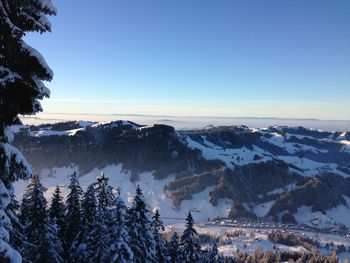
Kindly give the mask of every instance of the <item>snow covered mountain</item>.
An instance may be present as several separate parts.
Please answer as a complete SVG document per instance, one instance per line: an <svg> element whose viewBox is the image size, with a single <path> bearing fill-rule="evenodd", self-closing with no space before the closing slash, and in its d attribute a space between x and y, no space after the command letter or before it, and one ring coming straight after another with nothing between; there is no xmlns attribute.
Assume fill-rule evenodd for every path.
<svg viewBox="0 0 350 263"><path fill-rule="evenodd" d="M245 126L206 127L199 130L185 130L177 131L172 127L164 125L144 126L128 121L117 121L109 123L73 122L20 127L16 134L14 144L20 149L36 171L41 175L44 185L49 188L45 195L49 198L56 184L67 185L69 175L74 171L79 172L81 185L86 188L103 171L110 179L111 184L121 188L126 200L130 200L138 184L142 187L152 207L161 209L163 216L170 218L181 218L190 210L194 212L195 219L201 221L218 217L247 218L268 217L285 222L297 222L319 227L350 227L350 137L350 132L330 132L298 127L287 127L275 126L263 129L252 129ZM23 194L25 181L16 184L18 199Z"/></svg>

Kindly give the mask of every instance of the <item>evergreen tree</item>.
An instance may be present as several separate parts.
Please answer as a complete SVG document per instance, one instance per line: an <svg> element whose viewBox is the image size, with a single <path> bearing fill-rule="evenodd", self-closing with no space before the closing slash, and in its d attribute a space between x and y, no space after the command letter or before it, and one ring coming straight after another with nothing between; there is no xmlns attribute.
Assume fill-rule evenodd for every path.
<svg viewBox="0 0 350 263"><path fill-rule="evenodd" d="M207 262L210 263L216 263L221 262L220 259L220 257L218 249L216 242L214 242L212 246L210 251L208 253L208 257Z"/></svg>
<svg viewBox="0 0 350 263"><path fill-rule="evenodd" d="M111 234L111 239L112 241L110 245L111 250L109 257L109 262L122 263L128 263L134 262L134 257L129 245L130 238L126 224L125 215L126 211L126 207L124 202L120 195L118 190L118 194L115 200L114 208L112 209L112 213L114 220L109 230Z"/></svg>
<svg viewBox="0 0 350 263"><path fill-rule="evenodd" d="M128 220L128 225L130 238L130 242L129 244L134 256L134 261L137 263L145 263L156 262L156 257L155 246L156 246L151 228L151 223L149 217L149 212L146 206L143 194L139 186L138 185L136 192L135 198L134 198L132 206L129 211Z"/></svg>
<svg viewBox="0 0 350 263"><path fill-rule="evenodd" d="M96 253L97 260L100 262L108 262L111 254L110 247L111 249L111 244L114 240L112 239L115 221L111 209L115 198L114 196L112 187L108 185L108 179L102 172L101 175L97 177L97 183L95 189L97 193L98 204L97 209L97 215L99 223L95 232L95 236L99 236L99 244L98 249Z"/></svg>
<svg viewBox="0 0 350 263"><path fill-rule="evenodd" d="M115 199L115 197L113 193L113 187L109 186L108 183L109 179L107 178L103 172L102 172L100 176L97 177L97 183L95 187L96 189L98 201L99 206L103 212L107 214L109 212L108 208L111 207Z"/></svg>
<svg viewBox="0 0 350 263"><path fill-rule="evenodd" d="M68 261L75 263L76 249L79 245L77 242L78 235L82 224L80 199L83 192L80 186L78 181L76 171L71 175L69 187L70 191L67 197L66 204L66 223L65 244L65 248L68 254Z"/></svg>
<svg viewBox="0 0 350 263"><path fill-rule="evenodd" d="M194 228L194 223L193 218L191 213L189 211L189 213L186 219L186 227L181 238L182 251L181 252L182 256L182 260L185 262L191 263L200 262L201 258L201 248L196 239L198 235L195 229Z"/></svg>
<svg viewBox="0 0 350 263"><path fill-rule="evenodd" d="M167 247L166 247L164 242L162 233L163 233L165 229L162 221L161 221L158 209L157 208L154 215L152 218L152 229L154 238L156 245L156 254L157 262L161 263L165 262L169 262L170 259L168 255Z"/></svg>
<svg viewBox="0 0 350 263"><path fill-rule="evenodd" d="M25 228L25 234L31 244L33 244L33 250L28 253L29 260L37 263L52 262L59 263L64 261L61 256L62 252L62 245L57 236L57 230L55 226L51 224L46 208L47 202L44 196L45 189L41 184L38 175L34 175L28 185L22 201L21 212L20 219Z"/></svg>
<svg viewBox="0 0 350 263"><path fill-rule="evenodd" d="M97 211L97 202L95 194L94 183L88 187L88 188L84 195L82 203L82 223L81 230L78 236L77 241L79 245L76 251L76 262L99 262L100 253L99 252L99 245L101 234L99 224L100 224Z"/></svg>
<svg viewBox="0 0 350 263"><path fill-rule="evenodd" d="M46 15L56 15L56 10L52 5L50 0L17 1L7 0L0 0L0 262L21 262L21 257L19 253L9 245L11 242L9 232L14 233L12 230L12 222L16 220L15 215L9 206L14 198L14 193L13 184L16 180L23 179L28 179L31 175L31 170L20 151L11 145L13 138L13 134L10 126L21 122L18 117L19 114L34 114L42 109L38 100L49 96L49 91L43 84L43 80L49 81L53 78L53 73L39 53L24 42L23 38L27 32L39 32L41 33L52 30Z"/></svg>
<svg viewBox="0 0 350 263"><path fill-rule="evenodd" d="M80 244L79 247L79 252L75 254L80 254L79 262L113 262L114 258L119 257L123 258L123 255L116 255L117 251L119 253L117 246L118 237L118 227L116 219L117 218L115 200L112 187L108 185L108 180L102 172L101 175L97 177L97 182L89 186L87 191L84 195L82 204L83 222L83 228L78 239Z"/></svg>
<svg viewBox="0 0 350 263"><path fill-rule="evenodd" d="M11 247L12 247L18 251L22 257L22 259L25 263L29 257L28 252L32 251L34 245L29 242L27 236L26 236L24 231L25 231L24 227L19 220L20 212L20 205L18 201L14 200L13 201L8 207L9 211L11 211L10 216L12 219L12 226L10 234L11 236L10 243Z"/></svg>
<svg viewBox="0 0 350 263"><path fill-rule="evenodd" d="M168 248L169 253L170 257L170 262L173 263L177 263L181 262L180 259L180 249L179 238L177 232L174 232L174 233L171 240L169 245Z"/></svg>
<svg viewBox="0 0 350 263"><path fill-rule="evenodd" d="M59 228L58 232L58 236L60 239L62 243L64 239L65 229L65 208L63 200L59 186L57 185L52 199L50 208L49 209L49 214L50 218L53 223L56 223Z"/></svg>
<svg viewBox="0 0 350 263"><path fill-rule="evenodd" d="M97 207L97 203L96 199L95 194L94 184L90 184L92 185L89 185L86 191L83 196L82 205L81 203L82 211L82 224L84 227L89 225L89 224L95 216L96 215ZM81 229L83 231L84 229L85 228Z"/></svg>

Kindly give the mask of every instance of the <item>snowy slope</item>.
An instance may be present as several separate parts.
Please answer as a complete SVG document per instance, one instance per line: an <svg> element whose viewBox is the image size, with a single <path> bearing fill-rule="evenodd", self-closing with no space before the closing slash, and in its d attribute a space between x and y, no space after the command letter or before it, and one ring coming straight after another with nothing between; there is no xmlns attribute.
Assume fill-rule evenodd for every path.
<svg viewBox="0 0 350 263"><path fill-rule="evenodd" d="M72 136L76 135L76 133L80 131L84 131L88 128L104 128L102 129L119 127L128 126L132 127L132 129L136 129L141 126L132 122L121 120L122 121L106 122L101 122L95 123L97 122L83 121L76 121L64 123L61 125L58 123L50 125L49 124L41 125L37 126L33 129L32 125L26 133L30 136L36 137L49 136ZM22 129L26 130L25 126L17 128L16 134Z"/></svg>
<svg viewBox="0 0 350 263"><path fill-rule="evenodd" d="M340 222L346 226L350 229L350 197L343 196L346 201L346 205L340 205L327 211L328 212L324 214L320 212L312 212L311 207L305 206L299 207L297 213L294 215L299 222L303 222L308 225L317 227L326 228L332 228L335 224Z"/></svg>
<svg viewBox="0 0 350 263"><path fill-rule="evenodd" d="M152 209L158 208L171 224L184 218L188 211L193 211L195 219L202 222L209 218L228 217L234 202L239 201L245 209L259 217L275 215L279 213L280 219L284 206L280 201L276 208L276 200L282 200L284 195L294 191L296 196L303 194L310 204L305 204L296 198L289 200L297 209L293 214L297 222L313 225L315 216L319 218L318 227L332 227L337 223L348 225L346 218L350 217L349 191L341 187L345 181L340 181L328 187L328 181L334 179L321 178L325 172L331 173L344 180L350 179L349 133L328 132L311 129L277 126L261 129L251 129L244 126L220 127L208 126L201 130L175 131L171 126L157 125L150 127L143 126L127 121L116 121L108 123L80 122L82 121L26 127L16 130L15 143L33 165L34 170L38 171L47 190L46 196L49 200L55 186L59 183L65 190L69 181L69 175L74 171L78 172L82 186L86 189L103 170L113 186L121 188L123 197L130 203L138 184L142 187ZM311 208L317 206L319 190L335 191L324 212L311 212ZM16 187L16 195L19 200L24 192L25 182L17 182ZM312 187L312 179L315 175L320 176L315 182L316 191L309 194L305 187ZM337 196L343 197L347 204L343 203Z"/></svg>
<svg viewBox="0 0 350 263"><path fill-rule="evenodd" d="M259 140L253 140L246 145L239 147L236 145L230 145L231 141L216 139L221 134L213 128L206 128L207 133L200 133L194 137L192 133L188 133L184 132L184 139L190 148L200 150L205 158L209 160L219 159L223 161L228 167L232 168L252 163L264 162L275 159L281 160L299 169L294 171L306 176L314 175L320 172L332 172L345 177L350 176L350 171L347 173L339 169L348 162L336 163L328 158L337 154L342 155L343 160L350 160L350 141L345 138L345 132L333 139L337 133L333 132L329 132L328 136L323 138L318 138L322 135L322 131L307 129L311 134L316 133L315 137L308 135L297 135L298 128L290 128L283 126L274 126L270 128L256 129L250 129L246 127L240 128L244 130L235 133L247 135L258 134ZM287 133L290 129L293 133ZM305 133L304 128L301 132Z"/></svg>
<svg viewBox="0 0 350 263"><path fill-rule="evenodd" d="M163 190L165 185L170 182L175 180L174 175L162 180L155 180L151 172L145 172L140 175L141 180L137 182L130 182L131 173L123 170L121 165L110 165L100 169L95 169L85 174L79 174L79 167L72 165L72 166L41 170L40 176L42 183L47 189L44 196L50 201L57 184L60 186L64 197L66 197L68 193L69 177L73 172L77 172L80 176L79 181L84 191L92 183L96 181L96 177L103 171L108 179L109 177L109 184L116 188L120 188L122 196L129 206L131 204L138 185L141 187L150 206L150 210L154 210L158 208L166 219L166 224L171 224L183 221L189 211L192 211L193 215L197 222L202 222L220 216L227 217L230 207L230 203L222 200L218 206L214 207L209 201L208 195L211 189L207 189L199 194L194 195L193 200L187 200L182 203L180 209L176 208L171 200L167 196L168 193ZM15 185L17 199L21 201L27 181L18 181Z"/></svg>
<svg viewBox="0 0 350 263"><path fill-rule="evenodd" d="M273 157L270 153L263 150L254 145L252 150L245 147L240 148L236 149L228 148L221 147L210 142L203 136L203 143L200 143L191 139L190 137L186 137L186 141L191 149L197 149L201 151L204 158L210 160L214 160L218 159L224 162L228 167L233 168L238 165L245 165L253 162L255 163L267 161L273 159ZM254 160L254 156L257 154L266 156L258 160Z"/></svg>

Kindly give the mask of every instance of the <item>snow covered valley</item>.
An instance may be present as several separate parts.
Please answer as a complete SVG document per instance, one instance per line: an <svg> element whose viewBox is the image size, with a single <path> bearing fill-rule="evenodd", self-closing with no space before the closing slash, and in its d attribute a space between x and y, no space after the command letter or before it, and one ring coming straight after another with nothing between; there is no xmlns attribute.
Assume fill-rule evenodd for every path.
<svg viewBox="0 0 350 263"><path fill-rule="evenodd" d="M109 123L73 122L21 127L17 129L14 143L21 151L39 174L46 189L46 197L50 199L55 186L60 184L65 194L70 174L76 170L81 184L84 189L103 171L110 180L111 185L120 188L123 198L130 202L135 192L137 185L141 186L152 209L159 208L170 224L179 222L174 218L184 218L188 211L192 211L195 219L199 223L219 217L235 219L246 217L250 219L263 218L270 218L276 221L288 221L326 229L350 227L350 143L350 132L332 132L296 127L274 126L267 128L253 129L243 126L207 127L202 129L178 131L167 125L142 126L128 121L117 121ZM16 183L16 195L19 200L24 192L25 181Z"/></svg>

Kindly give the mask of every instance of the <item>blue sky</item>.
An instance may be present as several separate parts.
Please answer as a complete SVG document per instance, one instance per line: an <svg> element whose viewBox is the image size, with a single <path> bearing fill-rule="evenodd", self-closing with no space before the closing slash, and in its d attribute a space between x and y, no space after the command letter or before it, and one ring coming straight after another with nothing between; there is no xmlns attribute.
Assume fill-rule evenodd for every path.
<svg viewBox="0 0 350 263"><path fill-rule="evenodd" d="M53 1L58 10L58 16L51 19L54 32L45 35L31 34L27 36L27 41L42 53L55 73L54 80L48 84L52 92L51 99L43 101L45 113L130 113L190 116L245 116L335 119L350 119L350 0L327 1L321 0L294 1L290 0L240 0L115 0L91 1L82 0L62 1Z"/></svg>

